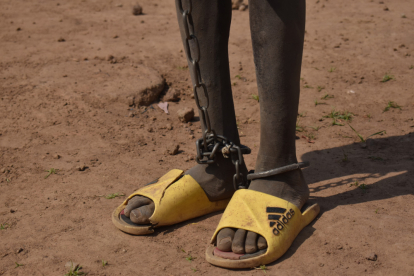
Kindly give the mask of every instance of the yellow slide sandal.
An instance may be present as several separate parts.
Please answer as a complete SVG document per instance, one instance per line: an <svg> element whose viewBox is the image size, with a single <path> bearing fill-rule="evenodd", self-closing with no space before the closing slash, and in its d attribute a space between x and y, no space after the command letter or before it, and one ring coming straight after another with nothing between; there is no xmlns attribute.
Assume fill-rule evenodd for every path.
<svg viewBox="0 0 414 276"><path fill-rule="evenodd" d="M236 269L247 268L251 268L271 263L281 257L289 248L296 237L302 229L306 226L318 215L320 208L318 204L314 204L308 208L302 213L295 205L277 197L256 191L252 190L243 189L237 191L233 196L224 213L209 245L206 251L206 260L210 263L217 266ZM268 248L253 254L241 254L232 259L225 259L214 255L216 249L215 245L218 232L224 228L237 228L255 232L263 236L267 242Z"/></svg>
<svg viewBox="0 0 414 276"><path fill-rule="evenodd" d="M154 228L161 226L173 225L190 219L225 209L230 199L213 202L210 201L204 191L191 175L184 175L182 170L175 169L170 171L159 179L156 183L145 186L131 194L119 207L115 209L112 215L112 220L115 226L122 231L134 235L142 235L154 233ZM138 225L131 222L129 218L124 215L123 211L130 199L137 195L144 196L152 200L156 206L153 214L149 219L152 224L146 225Z"/></svg>

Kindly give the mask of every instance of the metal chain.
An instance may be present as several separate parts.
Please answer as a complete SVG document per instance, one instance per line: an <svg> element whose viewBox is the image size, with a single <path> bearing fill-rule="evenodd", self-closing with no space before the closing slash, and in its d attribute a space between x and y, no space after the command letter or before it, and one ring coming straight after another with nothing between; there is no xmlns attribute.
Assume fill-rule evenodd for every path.
<svg viewBox="0 0 414 276"><path fill-rule="evenodd" d="M242 154L250 154L250 149L243 146L237 146L222 135L217 135L211 126L209 115L208 113L209 101L207 86L203 82L201 75L199 66L200 56L200 49L197 37L194 32L194 27L191 13L192 11L192 4L191 0L176 0L176 4L182 17L182 21L184 29L185 38L184 47L186 55L189 61L189 67L193 76L193 89L195 101L199 112L204 129L202 137L196 141L197 155L196 159L199 164L211 164L216 162L216 158L218 151L222 152L225 159L230 157L235 167L236 173L233 178L233 184L235 189L243 188L247 188L247 180L240 171L240 167L243 163L243 158ZM205 101L204 105L200 102L199 95L200 89L204 95ZM183 2L186 2L185 9L183 7Z"/></svg>

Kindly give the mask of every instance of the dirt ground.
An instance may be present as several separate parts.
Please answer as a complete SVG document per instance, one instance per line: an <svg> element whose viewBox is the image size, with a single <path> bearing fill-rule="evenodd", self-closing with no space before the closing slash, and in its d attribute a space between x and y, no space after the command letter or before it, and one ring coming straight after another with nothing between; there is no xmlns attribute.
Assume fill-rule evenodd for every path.
<svg viewBox="0 0 414 276"><path fill-rule="evenodd" d="M125 196L108 199L101 195L127 194L174 168L188 169L194 165L195 139L200 136L198 116L188 124L180 123L176 113L182 107L196 107L191 95L189 74L182 49L173 0L140 0L145 14L136 17L131 14L132 1L120 0L46 0L40 1L0 0L0 226L0 275L63 275L69 271L64 265L69 261L78 262L89 275L264 275L263 271L255 269L238 271L221 269L208 264L204 258L205 248L221 216L217 213L173 226L158 229L154 235L137 237L120 232L111 223L111 211L124 200ZM414 203L414 67L414 3L409 0L354 0L344 1L312 0L307 3L307 21L301 85L302 89L298 118L297 149L299 159L310 161L312 166L303 171L311 189L311 200L321 204L322 212L313 223L304 229L283 258L267 266L267 275L414 275ZM234 99L242 142L252 148L252 154L245 157L249 168L253 169L259 145L259 103L251 96L258 94L250 38L248 11L234 11L229 50ZM146 80L141 68L152 70L165 79L167 87L181 91L180 101L169 105L170 115L165 114L155 103L149 108L130 108L122 95ZM351 120L326 118L333 111L353 113ZM178 144L181 151L176 155L165 155L166 149ZM365 138L372 134L386 130L363 143L348 123ZM57 171L45 178L52 167ZM396 104L384 111L390 101ZM381 83L387 73L391 79ZM82 172L76 168L83 165L87 167ZM369 260L375 253L377 260ZM186 260L190 254L194 261Z"/></svg>

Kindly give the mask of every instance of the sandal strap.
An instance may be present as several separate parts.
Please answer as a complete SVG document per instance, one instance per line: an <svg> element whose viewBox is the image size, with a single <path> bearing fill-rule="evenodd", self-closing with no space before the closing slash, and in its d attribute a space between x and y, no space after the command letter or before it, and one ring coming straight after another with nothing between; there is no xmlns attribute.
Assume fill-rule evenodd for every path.
<svg viewBox="0 0 414 276"><path fill-rule="evenodd" d="M285 166L270 170L262 172L248 174L247 177L248 180L252 180L261 178L265 178L267 177L276 175L291 171L298 169L303 168L310 166L310 163L307 161L303 162L301 162Z"/></svg>

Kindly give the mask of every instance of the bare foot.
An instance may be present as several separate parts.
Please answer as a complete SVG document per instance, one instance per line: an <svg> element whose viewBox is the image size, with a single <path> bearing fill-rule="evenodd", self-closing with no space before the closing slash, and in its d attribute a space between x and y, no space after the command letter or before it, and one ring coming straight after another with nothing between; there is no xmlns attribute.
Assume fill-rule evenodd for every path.
<svg viewBox="0 0 414 276"><path fill-rule="evenodd" d="M221 155L218 155L216 163L208 165L201 165L199 164L188 170L185 174L190 175L198 182L205 192L210 201L217 201L230 198L233 194L235 192L233 186L233 176L235 173L235 168L231 161L229 158L225 158ZM124 210L125 216L130 218L133 223L140 224L148 224L150 223L149 219L154 212L155 206L153 201L143 196L136 196L130 199ZM246 174L247 170L245 164L241 168L241 173Z"/></svg>

